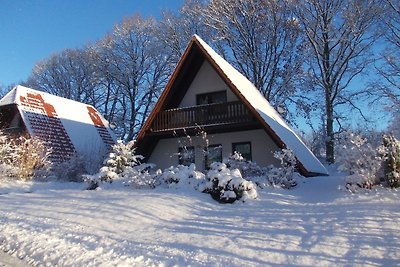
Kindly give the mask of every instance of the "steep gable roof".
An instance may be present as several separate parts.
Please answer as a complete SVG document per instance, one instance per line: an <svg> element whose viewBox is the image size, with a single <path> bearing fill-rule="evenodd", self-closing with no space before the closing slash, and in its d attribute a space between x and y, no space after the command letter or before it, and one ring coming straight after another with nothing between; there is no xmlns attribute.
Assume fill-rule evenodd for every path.
<svg viewBox="0 0 400 267"><path fill-rule="evenodd" d="M51 159L58 162L63 161L69 158L76 152L80 154L92 156L97 155L103 151L108 150L115 142L115 136L110 128L108 123L97 111L93 106L53 95L40 91L35 90L22 86L17 86L0 100L0 108L3 106L15 105L19 112L27 130L29 135L36 137L44 141L45 145L52 148L52 152Z"/></svg>
<svg viewBox="0 0 400 267"><path fill-rule="evenodd" d="M155 107L138 135L137 141L139 145L145 138L146 133L149 129L152 122L159 111L166 108L173 108L177 106L185 93L188 87L193 80L202 63L206 60L212 65L214 69L238 97L249 109L262 125L265 130L280 148L290 148L294 153L298 161L299 168L303 175L309 176L322 174L327 176L328 172L320 162L275 110L251 82L218 54L206 43L199 36L194 35L191 40L168 83L165 89L161 95Z"/></svg>

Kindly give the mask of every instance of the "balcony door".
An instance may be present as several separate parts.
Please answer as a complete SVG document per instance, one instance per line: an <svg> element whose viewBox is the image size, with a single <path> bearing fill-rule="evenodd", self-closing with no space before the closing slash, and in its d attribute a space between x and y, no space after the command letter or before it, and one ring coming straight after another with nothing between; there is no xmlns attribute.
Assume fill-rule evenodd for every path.
<svg viewBox="0 0 400 267"><path fill-rule="evenodd" d="M226 103L227 101L227 94L226 89L225 91L221 91L205 93L196 95L196 105L203 105L221 103Z"/></svg>
<svg viewBox="0 0 400 267"><path fill-rule="evenodd" d="M202 106L196 118L199 123L204 125L217 123L221 121L226 117L227 113L226 105L223 104L227 102L227 95L226 91L216 91L218 92L213 92L201 94L196 95L196 104Z"/></svg>

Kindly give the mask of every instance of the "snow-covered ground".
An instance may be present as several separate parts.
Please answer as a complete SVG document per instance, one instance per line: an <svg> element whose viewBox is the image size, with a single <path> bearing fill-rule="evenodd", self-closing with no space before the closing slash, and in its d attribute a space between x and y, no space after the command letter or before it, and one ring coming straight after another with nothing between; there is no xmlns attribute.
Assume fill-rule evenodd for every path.
<svg viewBox="0 0 400 267"><path fill-rule="evenodd" d="M264 266L277 266L394 266L400 264L400 191L381 189L354 194L337 189L343 182L343 176L313 177L302 181L292 191L274 188L259 190L259 199L235 204L218 204L208 195L186 189L171 189L137 190L130 188L112 187L97 191L84 191L83 184L65 183L30 183L0 182L0 248L32 265L57 266Z"/></svg>

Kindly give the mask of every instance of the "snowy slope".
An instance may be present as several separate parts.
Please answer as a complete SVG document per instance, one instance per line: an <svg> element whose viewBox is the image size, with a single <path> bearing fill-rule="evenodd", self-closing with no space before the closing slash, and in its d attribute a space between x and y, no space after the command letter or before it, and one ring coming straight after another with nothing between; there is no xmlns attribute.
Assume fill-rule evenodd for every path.
<svg viewBox="0 0 400 267"><path fill-rule="evenodd" d="M249 80L217 53L204 41L199 36L193 35L220 69L245 98L256 110L264 120L286 145L289 148L294 152L297 158L309 172L321 174L328 174L327 170L301 140L297 135L281 117L265 98Z"/></svg>
<svg viewBox="0 0 400 267"><path fill-rule="evenodd" d="M0 267L26 267L30 266L21 260L0 250Z"/></svg>
<svg viewBox="0 0 400 267"><path fill-rule="evenodd" d="M83 184L63 183L0 183L0 249L20 258L33 265L62 266L263 266L291 265L312 266L394 266L400 263L400 192L385 189L353 195L337 189L343 178L339 176L307 178L292 190L268 189L259 192L259 199L237 204L219 204L212 200L209 195L181 189L135 190L131 188L112 187L97 191L83 191Z"/></svg>

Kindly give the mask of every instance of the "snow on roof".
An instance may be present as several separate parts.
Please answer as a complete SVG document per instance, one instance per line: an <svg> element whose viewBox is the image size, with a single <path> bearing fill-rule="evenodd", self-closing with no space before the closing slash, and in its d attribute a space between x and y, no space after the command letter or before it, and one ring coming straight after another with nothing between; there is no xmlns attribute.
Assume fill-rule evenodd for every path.
<svg viewBox="0 0 400 267"><path fill-rule="evenodd" d="M48 146L52 147L53 151L52 155L53 159L61 161L66 160L76 152L82 155L97 157L115 143L115 136L110 128L108 123L97 111L93 106L53 95L40 91L35 90L19 85L14 88L4 97L0 101L0 106L12 104L16 104L27 129L30 135L43 140Z"/></svg>
<svg viewBox="0 0 400 267"><path fill-rule="evenodd" d="M199 44L203 47L205 51L226 76L237 89L240 93L254 108L288 148L292 150L305 169L311 173L328 174L327 170L301 140L297 135L281 117L265 98L249 80L218 54L205 42L198 36L194 35Z"/></svg>
<svg viewBox="0 0 400 267"><path fill-rule="evenodd" d="M3 106L11 104L17 104L15 103L16 99L16 91L18 90L14 90L14 89L12 90L5 95L1 100L0 98L0 106Z"/></svg>

